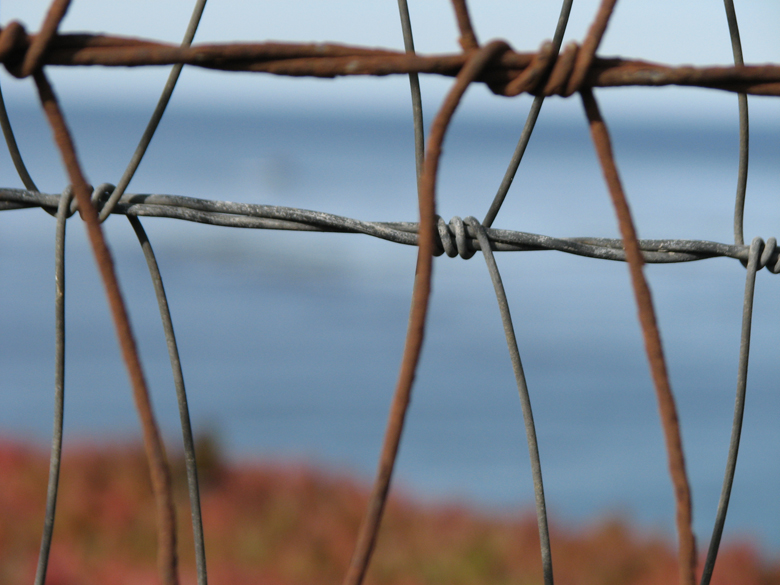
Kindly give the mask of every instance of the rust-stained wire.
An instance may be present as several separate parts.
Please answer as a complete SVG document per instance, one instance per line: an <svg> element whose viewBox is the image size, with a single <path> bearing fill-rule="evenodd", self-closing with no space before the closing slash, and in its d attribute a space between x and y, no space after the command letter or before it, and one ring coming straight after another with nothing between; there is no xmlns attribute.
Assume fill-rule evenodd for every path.
<svg viewBox="0 0 780 585"><path fill-rule="evenodd" d="M188 48L161 43L108 35L68 34L54 36L41 59L41 65L94 66L142 66L183 64L228 71L255 71L279 75L324 77L421 73L456 76L469 57L465 53L427 56L383 49L373 49L336 44L250 43L194 45ZM780 95L780 65L762 65L703 67L682 66L676 67L639 60L595 57L580 84L588 87L665 86L670 85L691 86L760 95ZM508 50L491 64L477 80L487 82L493 87L510 82L531 65L538 53L522 53ZM11 23L0 32L0 61L13 73L36 35L26 36L21 26ZM575 45L569 44L556 61L556 65L576 59L574 66L561 69L571 75L577 70ZM537 91L544 95L567 95L565 88L549 85ZM569 86L569 76L564 81Z"/></svg>
<svg viewBox="0 0 780 585"><path fill-rule="evenodd" d="M359 585L363 581L375 544L388 492L423 342L426 318L431 288L432 262L435 249L435 202L436 182L442 143L450 121L463 95L468 87L490 61L508 48L505 43L498 41L489 44L473 53L466 65L461 71L445 99L431 126L419 188L419 246L411 311L402 361L383 443L376 477L367 509L360 528L354 553L344 581L344 585Z"/></svg>
<svg viewBox="0 0 780 585"><path fill-rule="evenodd" d="M459 43L464 51L471 51L479 48L479 44L471 20L467 5L465 0L451 0L460 32Z"/></svg>
<svg viewBox="0 0 780 585"><path fill-rule="evenodd" d="M675 491L677 527L679 543L679 568L681 585L695 585L696 553L695 539L692 530L692 505L690 489L686 471L680 430L676 407L669 380L650 290L643 272L643 260L629 207L621 183L615 163L608 131L592 92L584 88L581 93L595 148L617 216L637 305L646 350L656 392L665 439L670 473Z"/></svg>
<svg viewBox="0 0 780 585"><path fill-rule="evenodd" d="M577 52L573 67L573 71L566 88L565 95L571 95L582 85L595 57L595 54L606 30L610 18L616 4L617 0L602 0L600 7L583 43Z"/></svg>
<svg viewBox="0 0 780 585"><path fill-rule="evenodd" d="M25 77L30 75L41 66L41 62L48 45L57 34L57 30L68 9L71 0L54 0L50 6L43 23L41 27L41 31L34 39L27 50L23 61L21 65L20 76Z"/></svg>
<svg viewBox="0 0 780 585"><path fill-rule="evenodd" d="M70 134L52 88L42 70L33 73L43 108L50 125L73 189L105 289L123 358L127 368L141 424L158 514L158 564L164 585L174 585L178 584L175 517L170 475L164 448L154 416L151 403L126 309L115 273L112 258L104 239L96 211L90 200L90 189L81 169Z"/></svg>

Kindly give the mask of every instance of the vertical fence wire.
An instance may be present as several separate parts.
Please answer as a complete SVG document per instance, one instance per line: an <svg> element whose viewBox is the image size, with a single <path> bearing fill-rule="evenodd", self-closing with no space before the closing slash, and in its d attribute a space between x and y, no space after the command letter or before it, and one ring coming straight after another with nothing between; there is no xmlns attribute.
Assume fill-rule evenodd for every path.
<svg viewBox="0 0 780 585"><path fill-rule="evenodd" d="M424 120L419 75L415 72L411 72L409 77L412 105L415 151L415 161L416 177L418 186L422 174L425 151ZM415 52L411 21L407 0L398 0L398 4L405 50L413 55Z"/></svg>
<svg viewBox="0 0 780 585"><path fill-rule="evenodd" d="M753 305L756 275L765 243L759 238L755 238L751 244L749 259L747 265L743 307L737 386L731 435L723 484L717 510L715 522L700 583L704 585L709 585L715 565L725 523L736 467L741 435L746 395Z"/></svg>
<svg viewBox="0 0 780 585"><path fill-rule="evenodd" d="M735 244L744 245L744 230L743 225L744 211L748 174L749 144L749 119L747 97L746 93L738 93L739 121L739 155L738 172L734 216L734 230ZM723 0L730 34L730 38L735 65L744 65L738 22L733 0Z"/></svg>
<svg viewBox="0 0 780 585"><path fill-rule="evenodd" d="M58 492L62 450L64 411L65 353L65 248L66 222L73 190L67 187L61 198L57 214L55 245L55 379L53 428L44 525L34 583L38 585L45 583L55 518Z"/></svg>
<svg viewBox="0 0 780 585"><path fill-rule="evenodd" d="M552 556L540 457L530 397L515 334L508 302L502 280L484 227L473 216L463 220L475 230L495 291L513 370L520 397L532 472L537 520L540 540L544 585L554 585L553 574Z"/></svg>
<svg viewBox="0 0 780 585"><path fill-rule="evenodd" d="M761 253L765 247L761 238L755 238L751 244L749 257L746 263L747 272L744 296L737 384L732 430L722 488L713 529L700 581L701 585L709 585L714 569L725 524L736 467L743 421L746 392L755 279ZM748 174L749 150L749 114L746 93L738 93L739 122L739 152L738 171L733 223L735 244L744 245L744 211ZM729 31L734 63L739 66L744 64L739 28L733 0L723 0Z"/></svg>

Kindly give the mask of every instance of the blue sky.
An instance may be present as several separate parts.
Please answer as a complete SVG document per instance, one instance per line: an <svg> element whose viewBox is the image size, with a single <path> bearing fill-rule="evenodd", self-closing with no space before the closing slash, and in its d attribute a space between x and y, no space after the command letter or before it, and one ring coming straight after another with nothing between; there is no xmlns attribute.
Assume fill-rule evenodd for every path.
<svg viewBox="0 0 780 585"><path fill-rule="evenodd" d="M334 41L351 44L403 48L396 1L392 0L266 1L212 0L207 7L195 42L225 42L236 40ZM729 64L732 57L723 3L715 0L626 0L619 2L599 52L603 55L620 55L675 64ZM405 78L318 80L284 79L263 75L212 72L186 69L174 99L180 103L206 107L251 108L261 104L271 108L326 109L407 109L408 91ZM104 0L74 0L61 29L65 31L99 31L177 42L184 32L192 4L183 0L138 0L111 3ZM559 0L486 0L469 2L479 40L505 38L518 50L534 50L552 35L560 6ZM106 71L98 68L77 71L61 68L51 73L62 99L90 103L152 103L168 72L162 68ZM601 91L606 108L625 116L664 116L706 118L730 115L735 110L736 97L720 92L693 90L618 89ZM772 0L754 0L736 5L747 63L779 61L776 23L780 21L780 3ZM426 53L457 51L457 26L448 0L409 0L417 50ZM36 31L49 3L37 0L3 0L0 4L0 22L18 19ZM581 41L599 4L597 0L575 0L566 38ZM493 97L484 87L469 91L467 107L481 114L502 113L508 101ZM435 108L451 81L427 77L422 82L427 107ZM4 91L11 101L33 98L30 82L15 82L3 73ZM750 99L754 113L778 120L773 99ZM562 112L581 108L556 99L547 107Z"/></svg>

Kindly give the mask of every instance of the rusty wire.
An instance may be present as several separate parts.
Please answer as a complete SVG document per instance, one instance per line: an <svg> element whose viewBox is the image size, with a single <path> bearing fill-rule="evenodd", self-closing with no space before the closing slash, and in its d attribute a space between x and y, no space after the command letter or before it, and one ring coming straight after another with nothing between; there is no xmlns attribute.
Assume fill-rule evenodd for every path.
<svg viewBox="0 0 780 585"><path fill-rule="evenodd" d="M624 193L615 163L607 128L592 92L584 88L581 93L594 144L617 216L637 305L647 354L657 397L669 460L670 473L674 487L677 512L677 530L680 543L679 554L680 584L695 585L696 550L692 527L692 504L689 484L686 471L677 411L671 388L650 290L642 269L643 261L631 213Z"/></svg>
<svg viewBox="0 0 780 585"><path fill-rule="evenodd" d="M113 213L127 215L142 246L158 296L179 402L190 490L199 585L206 585L206 572L194 451L181 366L162 279L139 216L167 217L216 225L247 228L360 233L419 248L406 343L373 489L344 585L360 585L366 573L377 537L397 455L423 341L431 288L432 257L443 254L468 258L481 249L493 280L522 404L534 481L545 585L553 585L553 569L535 427L511 317L493 251L552 250L627 263L657 397L677 509L680 584L694 585L697 559L692 524L692 505L675 402L668 376L649 286L643 274L642 264L695 261L718 256L733 257L747 266L735 413L720 502L701 581L707 585L714 569L735 471L746 392L755 273L761 268L780 273L780 250L774 237L745 246L742 225L747 179L748 141L747 94L780 95L780 65L744 66L735 11L731 0L724 0L735 62L733 67L672 67L635 60L595 56L617 0L603 0L582 45L571 43L559 51L572 0L564 0L553 41L544 43L537 53L515 53L505 41L478 42L465 0L452 0L463 53L420 57L415 52L406 0L398 0L406 52L328 44L261 43L189 46L205 3L201 0L196 6L182 46L104 35L57 33L70 0L54 0L38 34L28 35L21 23L11 22L0 30L0 61L15 77L33 77L71 184L61 195L40 193L25 167L0 95L0 121L13 161L26 189L0 189L0 210L38 206L57 217L55 416L46 519L35 583L44 583L55 512L61 450L64 395L64 240L66 219L78 208L85 225L106 291L140 418L158 513L158 561L163 583L177 583L176 534L168 464L151 405L127 314L100 223ZM420 222L367 222L315 211L162 195L138 195L125 192L164 112L181 68L184 64L229 71L251 71L293 76L409 75L412 94ZM740 117L740 158L734 221L734 245L694 240L638 240L612 151L608 131L592 91L593 87L682 85L738 92ZM581 94L596 151L616 213L622 239L562 238L491 228L521 161L545 96ZM44 70L51 65L84 66L176 65L141 142L117 188L106 183L93 190L84 177L63 115ZM448 223L436 215L436 183L442 143L452 117L465 91L474 82L485 82L495 94L507 96L529 93L536 96L509 167L484 220L454 218ZM418 75L424 73L456 77L431 126L427 149L423 149L422 110Z"/></svg>

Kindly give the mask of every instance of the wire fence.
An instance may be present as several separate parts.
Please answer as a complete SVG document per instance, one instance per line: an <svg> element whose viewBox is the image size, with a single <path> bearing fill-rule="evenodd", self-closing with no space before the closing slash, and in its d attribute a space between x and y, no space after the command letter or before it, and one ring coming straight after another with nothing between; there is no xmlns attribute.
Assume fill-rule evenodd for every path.
<svg viewBox="0 0 780 585"><path fill-rule="evenodd" d="M744 66L733 0L724 0L735 63L734 67L675 67L621 58L603 59L595 56L617 0L603 0L583 42L561 46L573 0L564 0L554 36L535 53L518 53L500 39L482 45L475 35L465 0L452 0L462 53L427 57L415 53L407 0L398 0L405 52L328 44L255 43L191 46L206 0L198 0L181 46L106 35L58 33L70 0L54 0L37 34L28 34L19 22L11 22L0 30L0 59L12 76L33 78L70 182L61 195L41 193L27 171L0 95L0 122L12 160L26 189L0 189L0 210L39 207L56 217L56 344L55 415L45 520L35 584L44 584L56 511L61 452L64 396L64 261L66 220L78 211L85 225L105 289L141 423L157 507L159 572L165 585L178 583L175 519L168 462L153 411L128 316L101 225L110 214L127 216L143 249L155 289L166 336L180 410L194 534L199 585L208 583L194 444L181 365L161 274L140 217L163 217L220 226L262 229L359 233L418 248L408 332L373 488L344 584L360 585L369 565L386 502L423 341L431 285L432 257L443 254L468 258L481 250L494 287L521 401L531 463L545 585L553 584L553 568L542 474L530 398L504 289L493 251L549 250L627 263L660 412L676 506L680 584L691 585L696 581L697 555L691 524L691 499L674 396L671 389L652 300L643 271L643 264L687 262L722 256L738 260L747 267L735 411L719 507L700 582L708 585L713 572L727 512L739 447L747 377L754 285L758 269L780 272L780 251L774 238L744 244L743 225L748 159L748 121L747 94L780 96L780 65ZM277 75L322 77L408 74L411 88L419 205L419 223L368 222L326 213L285 207L206 200L181 196L128 194L126 190L156 130L184 65L231 71L265 72ZM739 95L740 143L733 244L696 240L638 240L612 151L609 134L593 91L594 87L661 86L689 86L733 92ZM554 94L567 97L579 94L618 221L621 239L563 238L492 228L522 159L545 98ZM159 102L127 169L116 186L105 183L93 189L84 178L65 119L45 70L49 66L129 66L174 65ZM501 185L483 220L455 217L448 223L436 215L436 180L442 144L451 119L466 89L474 82L486 84L496 95L513 96L527 93L535 96L524 128ZM419 73L453 77L454 81L433 122L425 144Z"/></svg>

